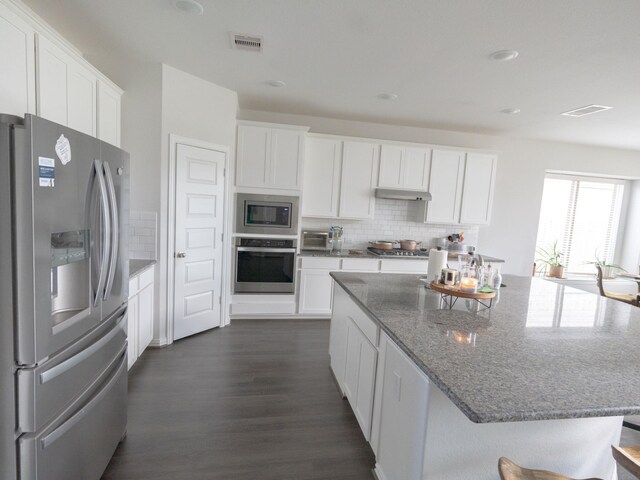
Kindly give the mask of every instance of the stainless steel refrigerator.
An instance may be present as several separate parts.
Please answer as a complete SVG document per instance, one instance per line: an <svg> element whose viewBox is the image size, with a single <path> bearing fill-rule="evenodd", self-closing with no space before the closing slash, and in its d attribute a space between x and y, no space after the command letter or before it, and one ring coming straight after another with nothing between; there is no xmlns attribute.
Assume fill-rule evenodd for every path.
<svg viewBox="0 0 640 480"><path fill-rule="evenodd" d="M38 117L27 114L24 118L0 116L0 244L3 249L0 261L0 477L7 480L98 480L126 431L127 361L128 225L129 161L127 153L102 141Z"/></svg>

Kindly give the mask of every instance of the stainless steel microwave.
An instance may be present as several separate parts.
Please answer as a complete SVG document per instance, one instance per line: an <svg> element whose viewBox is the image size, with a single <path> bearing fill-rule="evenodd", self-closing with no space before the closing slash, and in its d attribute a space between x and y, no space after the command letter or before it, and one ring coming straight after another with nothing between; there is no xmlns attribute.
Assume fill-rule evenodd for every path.
<svg viewBox="0 0 640 480"><path fill-rule="evenodd" d="M239 193L236 197L236 233L253 234L284 235L298 235L298 219L299 197L291 196L256 194L245 194Z"/></svg>

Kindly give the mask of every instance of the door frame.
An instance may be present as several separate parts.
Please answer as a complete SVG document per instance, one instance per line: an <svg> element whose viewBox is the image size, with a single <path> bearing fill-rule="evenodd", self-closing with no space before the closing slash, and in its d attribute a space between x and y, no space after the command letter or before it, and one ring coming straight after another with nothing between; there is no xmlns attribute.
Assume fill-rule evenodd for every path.
<svg viewBox="0 0 640 480"><path fill-rule="evenodd" d="M221 288L222 298L220 308L221 327L227 326L229 322L228 308L229 290L229 282L225 281L230 270L230 250L227 246L231 240L229 233L231 229L231 220L233 216L230 210L232 203L230 164L230 147L172 134L169 134L169 149L168 202L167 223L168 229L167 248L164 254L167 267L166 290L166 321L167 345L174 342L174 307L175 285L175 268L174 259L176 222L175 221L176 184L177 164L177 145L182 145L216 151L225 154L224 188L223 223L222 259Z"/></svg>

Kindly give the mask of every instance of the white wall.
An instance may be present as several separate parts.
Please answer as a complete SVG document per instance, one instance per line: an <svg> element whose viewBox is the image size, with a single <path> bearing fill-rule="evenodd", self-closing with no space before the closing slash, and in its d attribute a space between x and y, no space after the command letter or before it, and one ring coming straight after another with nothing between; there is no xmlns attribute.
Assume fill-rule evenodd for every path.
<svg viewBox="0 0 640 480"><path fill-rule="evenodd" d="M480 227L478 249L482 253L505 259L506 263L503 273L529 275L535 255L535 245L545 170L556 170L618 176L629 178L640 178L640 152L627 150L593 147L555 142L537 141L413 127L408 127L326 118L244 110L240 110L239 119L303 125L311 126L310 132L402 141L427 143L469 148L488 149L498 151L499 155L491 226Z"/></svg>
<svg viewBox="0 0 640 480"><path fill-rule="evenodd" d="M176 135L213 144L229 147L232 160L235 143L236 121L238 101L236 92L221 87L166 65L162 65L162 124L160 142L161 148L160 177L159 254L159 289L158 322L154 340L161 344L167 343L168 336L166 299L168 294L166 257L173 258L172 252L167 252L169 231L167 223L169 190L169 135Z"/></svg>

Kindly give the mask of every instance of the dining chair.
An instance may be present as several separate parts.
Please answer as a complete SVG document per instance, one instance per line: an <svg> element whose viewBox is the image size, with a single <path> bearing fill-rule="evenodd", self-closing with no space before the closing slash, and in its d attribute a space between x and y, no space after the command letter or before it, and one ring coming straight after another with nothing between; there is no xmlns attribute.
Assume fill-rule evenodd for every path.
<svg viewBox="0 0 640 480"><path fill-rule="evenodd" d="M530 469L524 468L517 465L505 457L500 457L498 464L498 469L501 480L578 480L551 471ZM602 480L597 478L596 478L583 479L586 480Z"/></svg>
<svg viewBox="0 0 640 480"><path fill-rule="evenodd" d="M604 297L610 298L616 300L633 305L638 306L638 295L632 294L628 294L609 292L604 290L603 283L603 274L601 266L596 266L597 272L596 280L600 295Z"/></svg>
<svg viewBox="0 0 640 480"><path fill-rule="evenodd" d="M618 447L612 445L612 450L613 456L617 463L640 480L640 445L629 447Z"/></svg>

